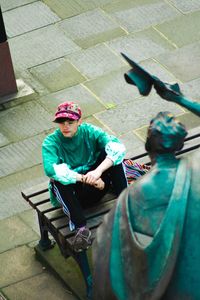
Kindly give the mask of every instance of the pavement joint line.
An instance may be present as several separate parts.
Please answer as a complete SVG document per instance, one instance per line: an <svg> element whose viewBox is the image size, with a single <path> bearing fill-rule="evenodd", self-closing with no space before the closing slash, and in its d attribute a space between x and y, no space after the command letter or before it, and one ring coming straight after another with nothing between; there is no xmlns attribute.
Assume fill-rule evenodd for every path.
<svg viewBox="0 0 200 300"><path fill-rule="evenodd" d="M105 43L101 43L105 45L105 47L106 47L116 56L121 59L124 63L124 68L126 65L129 66L128 62L124 60L124 59L121 54L122 53L119 53L116 51L111 47L106 43L108 42L103 42ZM114 71L116 70L111 71L110 73Z"/></svg>
<svg viewBox="0 0 200 300"><path fill-rule="evenodd" d="M71 62L67 57L66 55L64 58L64 59L72 65L83 77L85 77L86 80L83 82L82 83L89 81L91 79L83 72L80 71L82 70L79 70L77 66L73 65L75 64Z"/></svg>
<svg viewBox="0 0 200 300"><path fill-rule="evenodd" d="M167 67L159 62L156 58L152 58L152 60L158 64L165 70L173 77L174 77L175 81L172 82L176 82L180 84L184 84L185 83L178 78L168 69L167 68ZM198 78L199 77L195 78L198 79ZM192 80L194 80L193 78Z"/></svg>
<svg viewBox="0 0 200 300"><path fill-rule="evenodd" d="M34 32L43 28L44 28L55 25L59 22L61 21L56 21L58 22L53 22L53 23L42 26L41 27L32 29L26 32L24 32L20 34L16 34L15 36L11 37L8 36L8 42L9 44L9 40L20 37L21 36Z"/></svg>
<svg viewBox="0 0 200 300"><path fill-rule="evenodd" d="M13 282L4 286L1 286L1 289L4 289L10 286L12 286L25 281L35 277L44 273L46 270L46 268L48 273L49 271L46 266L42 265L42 264L40 261L41 265L41 269L42 269L40 273L39 271L37 274L30 276L26 276L26 278L19 280L15 282ZM42 268L44 268L45 266L45 269ZM1 300L1 297L0 299Z"/></svg>
<svg viewBox="0 0 200 300"><path fill-rule="evenodd" d="M6 179L6 178L10 176L15 175L24 171L30 170L31 169L37 166L42 166L42 161L41 163L33 165L30 167L25 168L21 170L11 173L8 174L1 177L0 176L0 180Z"/></svg>
<svg viewBox="0 0 200 300"><path fill-rule="evenodd" d="M118 24L117 20L105 11L104 12L103 8L100 7L99 9L101 10L103 14L111 20L116 24L117 24L119 28L120 28L124 31L125 31L128 36L129 32L126 30L128 29L125 29L122 25L121 27L120 21Z"/></svg>
<svg viewBox="0 0 200 300"><path fill-rule="evenodd" d="M100 124L101 124L114 135L116 135L116 133L107 125L100 120L96 114L95 117ZM106 109L105 111L107 111Z"/></svg>
<svg viewBox="0 0 200 300"><path fill-rule="evenodd" d="M63 58L67 57L63 55L64 56L57 57L52 59L48 61L46 61L42 63L38 63L37 65L30 67L27 68L28 72L31 68L32 69L46 64L57 60Z"/></svg>
<svg viewBox="0 0 200 300"><path fill-rule="evenodd" d="M20 7L23 7L29 5L30 3L23 3L25 4L20 4L20 5L6 10L1 12L3 12L3 13L16 9ZM33 1L32 3L37 2L39 1L37 0Z"/></svg>
<svg viewBox="0 0 200 300"><path fill-rule="evenodd" d="M156 32L160 34L160 36L161 36L166 40L172 45L176 48L174 49L178 49L179 47L173 42L163 34L160 30L155 27L158 25L155 25L151 27L156 31Z"/></svg>
<svg viewBox="0 0 200 300"><path fill-rule="evenodd" d="M107 125L102 122L98 117L94 116L94 117L101 125L102 123L102 127L103 126L109 131L113 134L115 134L115 132Z"/></svg>
<svg viewBox="0 0 200 300"><path fill-rule="evenodd" d="M106 107L104 102L99 98L101 97L99 97L91 90L86 86L85 87L84 83L80 83L80 85L84 88L97 99L97 101L101 103L106 109L107 111L107 107Z"/></svg>
<svg viewBox="0 0 200 300"><path fill-rule="evenodd" d="M35 67L39 66L38 64L37 66L31 67L27 69L27 70L31 77L39 83L40 83L39 79L35 76L35 74L30 72L31 69ZM48 95L52 92L47 88L49 87L44 86L46 90L47 90L49 94L46 95ZM40 96L38 92L33 89L35 88L32 88L38 96L39 98ZM45 63L44 63L40 64L40 65L44 65ZM47 63L49 62L45 62ZM37 98L36 99L37 101ZM31 99L30 100L31 102Z"/></svg>
<svg viewBox="0 0 200 300"><path fill-rule="evenodd" d="M0 149L2 149L8 146L9 145L15 144L21 142L25 141L31 138L33 138L39 136L43 134L48 134L52 131L50 130L54 130L55 128L56 127L52 127L46 130L42 130L44 131L38 133L34 135L30 135L26 137L20 139L19 137L16 141L14 141L2 146L0 146Z"/></svg>
<svg viewBox="0 0 200 300"><path fill-rule="evenodd" d="M145 143L146 139L141 136L138 132L138 130L143 129L141 128L137 128L137 130L133 130L133 132L140 140L141 141ZM148 125L142 127L145 128L145 127L148 128Z"/></svg>
<svg viewBox="0 0 200 300"><path fill-rule="evenodd" d="M30 226L29 223L28 223L22 218L21 213L17 213L16 215L20 220L22 223L28 227L38 235L38 238L28 242L26 244L29 248L33 248L28 245L33 242L38 241L40 237L38 233L33 229L34 228ZM29 210L34 212L35 213L36 213L33 208L29 207L31 208L27 209L28 212Z"/></svg>
<svg viewBox="0 0 200 300"><path fill-rule="evenodd" d="M164 0L166 4L167 4L175 9L182 14L185 15L185 13L180 9L174 5L173 4L171 1L165 0Z"/></svg>

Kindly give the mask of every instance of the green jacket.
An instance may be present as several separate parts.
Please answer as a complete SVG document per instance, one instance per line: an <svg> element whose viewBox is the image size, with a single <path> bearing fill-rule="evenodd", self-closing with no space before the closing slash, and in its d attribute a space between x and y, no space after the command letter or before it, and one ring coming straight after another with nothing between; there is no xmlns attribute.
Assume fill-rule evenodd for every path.
<svg viewBox="0 0 200 300"><path fill-rule="evenodd" d="M44 169L45 173L48 177L60 182L65 185L74 183L76 183L76 173L85 174L96 161L102 149L105 149L107 156L112 160L114 165L121 163L125 154L125 146L115 137L108 134L101 129L88 123L83 123L78 128L77 132L74 137L70 138L64 137L59 128L45 138L42 147L42 153Z"/></svg>

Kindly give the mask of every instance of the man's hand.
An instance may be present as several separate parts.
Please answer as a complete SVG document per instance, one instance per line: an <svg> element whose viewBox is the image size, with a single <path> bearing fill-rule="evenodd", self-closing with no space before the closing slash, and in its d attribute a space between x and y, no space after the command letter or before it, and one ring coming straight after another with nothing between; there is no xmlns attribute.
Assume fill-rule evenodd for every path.
<svg viewBox="0 0 200 300"><path fill-rule="evenodd" d="M84 175L84 183L92 185L94 185L99 178L101 177L102 173L99 169L94 169L96 170L90 171L88 173Z"/></svg>
<svg viewBox="0 0 200 300"><path fill-rule="evenodd" d="M100 178L95 182L94 187L100 190L103 190L105 186L105 185L104 181Z"/></svg>

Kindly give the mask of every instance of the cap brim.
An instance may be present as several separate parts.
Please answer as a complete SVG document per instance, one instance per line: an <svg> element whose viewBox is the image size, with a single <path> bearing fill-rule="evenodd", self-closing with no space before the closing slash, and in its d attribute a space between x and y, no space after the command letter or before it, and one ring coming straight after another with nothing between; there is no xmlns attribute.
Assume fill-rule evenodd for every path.
<svg viewBox="0 0 200 300"><path fill-rule="evenodd" d="M66 119L75 120L79 120L80 118L79 116L71 113L61 112L63 113L59 113L56 117L55 115L55 120L54 118L53 122L58 122L60 118L61 119Z"/></svg>

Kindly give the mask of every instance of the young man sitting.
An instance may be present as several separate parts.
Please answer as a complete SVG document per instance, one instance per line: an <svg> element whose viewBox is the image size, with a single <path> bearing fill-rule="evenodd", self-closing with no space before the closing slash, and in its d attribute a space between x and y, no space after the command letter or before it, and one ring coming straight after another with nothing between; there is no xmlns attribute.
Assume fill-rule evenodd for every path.
<svg viewBox="0 0 200 300"><path fill-rule="evenodd" d="M50 179L50 198L55 206L55 199L63 208L64 213L68 216L70 230L76 230L73 244L74 250L78 252L88 248L91 243L91 233L87 226L85 217L83 212L83 208L90 206L99 201L109 189L111 182L114 191L117 197L127 186L127 182L123 168L122 163L125 153L125 146L115 137L108 134L101 129L90 124L81 122L81 117L82 113L80 107L75 102L64 102L59 105L55 114L54 122L58 123L59 128L45 138L42 147L43 162L45 173Z"/></svg>

